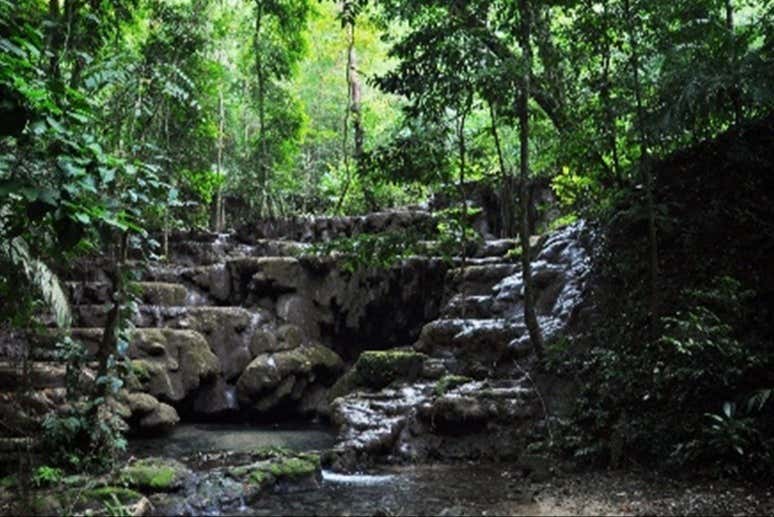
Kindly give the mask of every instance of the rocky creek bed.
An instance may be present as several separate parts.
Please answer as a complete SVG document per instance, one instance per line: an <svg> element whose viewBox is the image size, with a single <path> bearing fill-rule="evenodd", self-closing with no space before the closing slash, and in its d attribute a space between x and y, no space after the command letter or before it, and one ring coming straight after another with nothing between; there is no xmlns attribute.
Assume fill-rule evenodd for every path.
<svg viewBox="0 0 774 517"><path fill-rule="evenodd" d="M324 428L280 428L207 425L183 425L167 440L141 440L131 443L131 458L125 466L108 476L66 478L56 486L32 492L32 506L20 509L6 479L0 488L0 514L116 514L115 500L125 505L122 515L378 515L383 516L416 515L761 515L774 513L774 492L764 481L758 485L704 478L685 480L671 479L642 470L580 472L561 462L548 462L540 469L529 471L517 464L468 462L414 465L380 465L359 473L341 473L322 468L316 447L330 444L331 437ZM177 460L155 456L163 451L177 456Z"/></svg>
<svg viewBox="0 0 774 517"><path fill-rule="evenodd" d="M387 271L350 273L333 257L308 257L298 251L342 233L407 229L428 219L426 213L396 212L362 218L306 221L273 233L180 235L172 241L171 261L151 267L141 282L142 300L132 317L137 327L129 350L131 373L114 408L134 434L128 455L110 475L68 477L32 493L31 505L21 508L12 477L0 481L0 514L34 513L45 514L221 515L354 515L757 514L774 512L770 489L708 480L677 482L638 472L576 473L556 462L526 454L529 444L541 438L547 412L561 418L578 395L572 381L538 374L523 319L523 278L514 253L518 243L486 236L469 259L446 262L433 255L410 257ZM547 339L558 339L583 329L593 230L582 221L531 241L538 317ZM12 390L20 375L12 361L0 362L0 418L16 418L22 406L34 420L64 401L64 366L45 354L34 357L32 401L18 400ZM77 326L71 334L93 349L100 339L110 290L99 259L68 275ZM290 418L298 419L302 425L265 425ZM9 445L20 443L17 436L2 436ZM331 422L331 430L308 422Z"/></svg>

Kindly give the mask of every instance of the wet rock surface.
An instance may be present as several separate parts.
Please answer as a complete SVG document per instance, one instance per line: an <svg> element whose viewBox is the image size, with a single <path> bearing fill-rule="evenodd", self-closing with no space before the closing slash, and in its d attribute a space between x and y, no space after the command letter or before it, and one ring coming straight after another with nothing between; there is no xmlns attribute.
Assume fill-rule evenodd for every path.
<svg viewBox="0 0 774 517"><path fill-rule="evenodd" d="M517 458L521 456L531 434L540 428L546 413L542 404L557 405L572 391L549 391L558 400L539 401L535 381L530 374L534 360L523 316L523 279L518 265L511 259L502 257L493 262L452 269L448 272L448 281L458 292L448 298L439 318L426 324L413 348L427 356L421 378L413 381L395 377L386 387L351 382L350 390L333 390L332 419L339 430L339 441L327 460L334 469L352 471L376 461L401 462L455 461L486 458ZM584 243L585 227L581 221L535 243L534 275L537 293L537 311L545 337L549 342L570 329L583 302L589 259ZM500 253L509 246L497 242L483 247Z"/></svg>

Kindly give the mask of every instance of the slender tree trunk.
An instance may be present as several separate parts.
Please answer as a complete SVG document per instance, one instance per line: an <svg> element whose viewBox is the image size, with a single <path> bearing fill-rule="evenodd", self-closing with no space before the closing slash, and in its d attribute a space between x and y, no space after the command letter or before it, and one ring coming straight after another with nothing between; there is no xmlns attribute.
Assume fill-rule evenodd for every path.
<svg viewBox="0 0 774 517"><path fill-rule="evenodd" d="M119 336L121 313L122 308L125 302L124 265L126 258L128 239L128 233L121 233L117 238L114 248L113 268L111 273L113 305L108 313L101 342L96 357L98 365L97 378L104 377L109 374L110 364L110 357L116 355ZM109 383L102 383L98 389L97 396L107 397L109 393Z"/></svg>
<svg viewBox="0 0 774 517"><path fill-rule="evenodd" d="M725 6L726 28L731 47L731 62L730 64L733 81L731 92L731 99L734 111L735 123L738 124L743 120L743 113L738 81L738 58L736 48L734 17L734 12L732 0L725 0Z"/></svg>
<svg viewBox="0 0 774 517"><path fill-rule="evenodd" d="M50 24L47 36L47 46L50 52L49 65L49 78L52 80L57 80L61 78L60 67L60 54L62 42L62 18L60 10L60 4L59 0L49 0L48 8L48 16Z"/></svg>
<svg viewBox="0 0 774 517"><path fill-rule="evenodd" d="M617 144L617 139L616 116L612 106L611 93L611 79L610 75L611 59L611 43L607 35L609 19L608 3L606 0L603 5L603 32L604 30L602 56L603 60L602 79L602 86L600 94L604 112L607 138L613 161L613 172L614 178L619 187L623 186L622 172Z"/></svg>
<svg viewBox="0 0 774 517"><path fill-rule="evenodd" d="M529 119L530 79L532 68L531 31L531 12L528 0L519 0L520 19L520 45L522 49L524 64L524 72L522 78L522 91L520 96L518 109L520 125L520 219L519 231L522 249L522 270L525 293L524 298L524 315L533 348L539 361L544 361L544 342L542 332L536 314L534 304L534 287L531 270L531 262L529 224Z"/></svg>
<svg viewBox="0 0 774 517"><path fill-rule="evenodd" d="M351 91L351 109L353 122L354 136L354 156L357 161L361 160L363 154L364 138L364 130L362 120L362 84L359 77L358 68L358 59L355 44L355 23L350 24L349 64L348 68L349 78L349 83Z"/></svg>
<svg viewBox="0 0 774 517"><path fill-rule="evenodd" d="M624 0L624 16L628 21L628 25L633 73L633 82L636 106L638 128L640 144L640 171L646 187L646 200L648 216L649 264L650 315L651 326L653 330L658 310L658 280L659 276L658 257L658 248L655 207L654 192L654 181L649 158L649 143L645 123L642 89L640 77L640 69L639 41L634 24L634 14L631 9L630 0Z"/></svg>
<svg viewBox="0 0 774 517"><path fill-rule="evenodd" d="M225 116L224 109L224 97L222 84L219 89L219 123L217 147L216 173L220 179L223 175L223 161L224 139L224 120ZM225 220L223 212L223 195L222 186L219 185L213 201L212 212L212 227L215 232L222 232L225 225Z"/></svg>
<svg viewBox="0 0 774 517"><path fill-rule="evenodd" d="M459 176L459 183L458 188L462 209L462 213L460 217L460 225L462 233L460 241L460 246L461 268L462 273L460 276L461 282L462 312L461 316L464 320L467 311L466 294L464 286L464 273L467 266L467 222L468 214L467 195L465 186L466 176L466 158L467 150L466 145L465 130L467 117L470 112L473 98L472 94L470 94L464 107L458 122L457 134L458 138Z"/></svg>
<svg viewBox="0 0 774 517"><path fill-rule="evenodd" d="M513 236L514 232L513 201L513 178L505 162L501 142L497 128L497 119L495 109L493 104L489 102L492 135L494 139L499 164L501 172L501 185L502 190L501 203L501 229L500 233L501 237L506 238Z"/></svg>
<svg viewBox="0 0 774 517"><path fill-rule="evenodd" d="M266 144L266 129L265 124L266 120L265 103L265 98L266 80L260 43L263 17L263 0L256 0L255 50L256 58L256 71L258 83L259 139L259 169L258 186L259 208L259 215L264 216L264 204L267 209L266 213L270 214L268 199L268 174Z"/></svg>
<svg viewBox="0 0 774 517"><path fill-rule="evenodd" d="M360 102L361 89L357 73L357 59L355 47L355 22L347 23L348 42L346 74L347 88L347 103L343 122L342 145L342 155L346 176L345 183L335 209L336 214L340 212L351 185L352 179L352 173L348 146L349 140L349 121L352 116L355 133L355 158L359 160L362 153L363 137Z"/></svg>

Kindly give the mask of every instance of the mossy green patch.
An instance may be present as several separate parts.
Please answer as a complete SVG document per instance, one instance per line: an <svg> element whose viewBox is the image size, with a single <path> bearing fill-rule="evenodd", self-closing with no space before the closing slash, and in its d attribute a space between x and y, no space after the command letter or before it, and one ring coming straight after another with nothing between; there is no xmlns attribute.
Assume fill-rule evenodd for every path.
<svg viewBox="0 0 774 517"><path fill-rule="evenodd" d="M180 475L180 471L183 467L175 462L151 458L139 461L132 465L124 468L119 477L120 481L129 486L140 489L163 491L169 491L179 487L181 483Z"/></svg>
<svg viewBox="0 0 774 517"><path fill-rule="evenodd" d="M375 389L380 389L399 379L408 380L415 380L418 376L427 357L423 354L408 350L388 350L384 351L366 351L361 354L355 365L358 384Z"/></svg>
<svg viewBox="0 0 774 517"><path fill-rule="evenodd" d="M228 472L233 477L244 482L262 487L274 484L277 480L292 481L299 481L309 477L316 476L320 469L320 457L315 454L302 453L296 454L283 449L269 448L256 454L260 461L247 465L230 468Z"/></svg>
<svg viewBox="0 0 774 517"><path fill-rule="evenodd" d="M268 466L268 472L276 478L280 479L297 480L306 477L315 475L319 468L319 457L315 456L313 458L308 456L304 457L297 457L285 458L278 462L272 463Z"/></svg>
<svg viewBox="0 0 774 517"><path fill-rule="evenodd" d="M277 446L261 447L255 451L254 456L260 459L269 459L279 457L288 457L293 455L293 452L289 449L283 447Z"/></svg>
<svg viewBox="0 0 774 517"><path fill-rule="evenodd" d="M143 497L139 492L125 487L107 486L90 489L83 492L81 498L86 501L95 501L114 503L114 497L122 504L129 504L134 503Z"/></svg>
<svg viewBox="0 0 774 517"><path fill-rule="evenodd" d="M16 475L8 475L0 478L0 488L12 488L16 486L18 482Z"/></svg>
<svg viewBox="0 0 774 517"><path fill-rule="evenodd" d="M250 482L256 485L263 486L270 483L272 480L271 476L266 472L262 470L255 470L251 472L248 478Z"/></svg>
<svg viewBox="0 0 774 517"><path fill-rule="evenodd" d="M130 373L136 377L139 382L144 383L151 379L151 373L147 363L143 360L135 359L130 362Z"/></svg>
<svg viewBox="0 0 774 517"><path fill-rule="evenodd" d="M464 376L454 375L446 375L437 381L434 389L436 396L441 396L458 387L467 383L472 382L473 379Z"/></svg>

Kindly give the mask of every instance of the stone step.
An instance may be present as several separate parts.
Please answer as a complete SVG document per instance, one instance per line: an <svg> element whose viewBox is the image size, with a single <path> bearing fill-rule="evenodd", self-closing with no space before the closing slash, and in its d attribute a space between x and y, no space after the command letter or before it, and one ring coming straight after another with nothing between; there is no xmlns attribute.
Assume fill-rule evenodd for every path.
<svg viewBox="0 0 774 517"><path fill-rule="evenodd" d="M58 388L63 388L65 385L65 379L66 369L64 365L58 362L51 362L33 361L28 366L29 377L28 382L31 389ZM24 373L20 364L7 361L2 361L0 364L0 391L13 391L20 388L24 377Z"/></svg>
<svg viewBox="0 0 774 517"><path fill-rule="evenodd" d="M0 437L23 436L38 428L44 416L54 410L65 407L68 403L66 396L66 390L63 386L55 388L34 388L21 394L18 390L9 391L0 390L0 420L2 424L0 428Z"/></svg>
<svg viewBox="0 0 774 517"><path fill-rule="evenodd" d="M498 239L483 241L479 246L473 258L500 257L505 257L510 251L518 249L521 247L520 240L516 239Z"/></svg>
<svg viewBox="0 0 774 517"><path fill-rule="evenodd" d="M238 333L255 323L254 319L258 313L259 323L268 321L269 317L264 311L247 309L239 307L209 306L181 306L149 305L143 304L137 306L130 319L137 328L156 328L165 327L177 329L190 329L197 330L201 329L211 332L218 324L236 329ZM72 307L73 317L73 325L77 327L104 327L111 306L107 304L97 305L77 305Z"/></svg>
<svg viewBox="0 0 774 517"><path fill-rule="evenodd" d="M492 294L492 289L503 279L513 274L519 270L519 266L511 263L494 263L496 264L476 265L469 265L464 268L460 267L452 269L447 272L447 285L452 292L457 293L461 293L467 296L475 296Z"/></svg>
<svg viewBox="0 0 774 517"><path fill-rule="evenodd" d="M220 358L213 353L208 342L201 333L191 330L141 328L133 332L127 355L132 361L132 367L142 386L142 390L147 392L165 402L179 402L187 397L204 382L213 380L222 372ZM73 338L82 342L93 355L98 350L103 334L103 328L75 328L70 331Z"/></svg>
<svg viewBox="0 0 774 517"><path fill-rule="evenodd" d="M190 300L189 291L184 284L177 283L150 281L136 282L142 303L150 305L175 306L188 305ZM69 281L65 284L71 303L75 305L107 304L111 301L112 291L111 284L107 282L89 281L81 282Z"/></svg>
<svg viewBox="0 0 774 517"><path fill-rule="evenodd" d="M431 322L424 326L415 347L419 351L432 356L451 357L467 362L489 365L496 363L500 360L512 356L510 348L516 344L525 333L525 328L503 319L442 319Z"/></svg>
<svg viewBox="0 0 774 517"><path fill-rule="evenodd" d="M494 317L494 297L489 295L465 296L458 294L451 298L444 307L440 315L441 319L455 319L462 318L485 319Z"/></svg>
<svg viewBox="0 0 774 517"><path fill-rule="evenodd" d="M185 338L190 333L204 339L209 349L218 357L222 374L228 381L239 375L256 354L275 352L297 348L307 342L307 338L298 326L287 324L279 324L271 313L265 310L236 307L225 307L207 306L183 307L139 306L139 312L134 319L139 328L135 329L135 339L143 342L152 341L159 332L175 335L180 333ZM101 337L105 311L104 306L84 306L75 308L76 320L93 328L77 328L72 331L73 337L82 339L95 351Z"/></svg>
<svg viewBox="0 0 774 517"><path fill-rule="evenodd" d="M338 238L347 237L360 234L371 234L392 231L417 230L433 234L436 225L434 216L429 211L403 209L372 213L362 216L325 216L321 217L301 216L279 219L263 220L241 226L236 232L237 238L242 242L253 243L260 239L274 239L281 238L308 243L323 242Z"/></svg>

